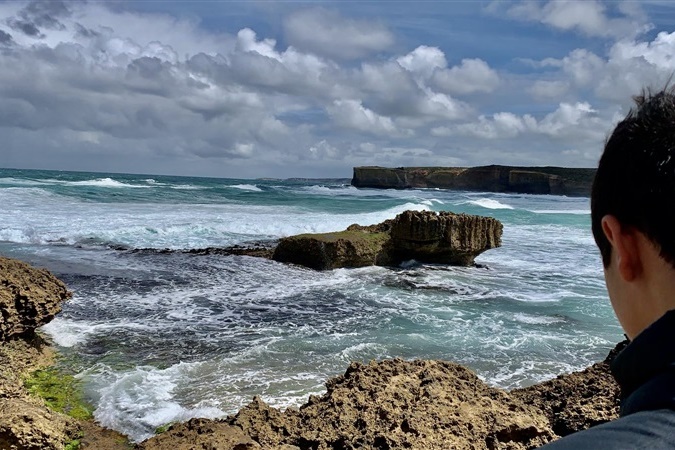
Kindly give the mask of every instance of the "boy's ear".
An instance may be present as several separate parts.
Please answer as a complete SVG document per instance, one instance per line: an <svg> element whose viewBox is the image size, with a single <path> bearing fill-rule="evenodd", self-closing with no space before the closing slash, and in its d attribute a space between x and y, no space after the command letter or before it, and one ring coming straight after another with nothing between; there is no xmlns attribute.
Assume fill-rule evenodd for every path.
<svg viewBox="0 0 675 450"><path fill-rule="evenodd" d="M606 215L601 220L602 229L605 235L612 247L612 258L610 264L617 264L618 272L625 281L630 282L634 280L642 271L642 263L637 243L636 230L631 227L623 226L615 216L611 215Z"/></svg>

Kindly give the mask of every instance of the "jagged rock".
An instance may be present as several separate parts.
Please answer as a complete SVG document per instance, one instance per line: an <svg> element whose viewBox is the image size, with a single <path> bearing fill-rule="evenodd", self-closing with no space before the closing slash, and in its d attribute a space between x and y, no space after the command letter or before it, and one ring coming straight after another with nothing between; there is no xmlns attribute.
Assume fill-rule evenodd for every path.
<svg viewBox="0 0 675 450"><path fill-rule="evenodd" d="M458 265L471 265L474 261L475 257L486 250L501 246L501 239L503 228L502 224L494 218L446 212L434 213L415 211L407 211L397 216L393 222L391 230L392 259L399 261L414 259L419 261Z"/></svg>
<svg viewBox="0 0 675 450"><path fill-rule="evenodd" d="M64 443L72 440L77 433L78 429L75 421L64 415L52 412L43 405L36 404L19 398L11 398L7 399L0 399L0 448L8 450L60 450L64 448Z"/></svg>
<svg viewBox="0 0 675 450"><path fill-rule="evenodd" d="M187 443L198 442L201 448L215 448L226 450L253 448L320 450L337 449L393 449L397 448L424 449L525 449L534 448L561 436L605 422L616 417L618 405L618 388L609 371L609 363L624 344L620 344L605 360L583 371L561 376L553 380L509 392L488 386L471 371L463 366L443 361L406 361L398 359L365 364L353 362L344 374L326 382L327 392L321 396L312 396L300 409L290 408L283 412L271 407L258 398L235 415L219 421L200 421L198 429L205 432L195 436L195 421L175 425L165 433L142 443L140 449L155 450L162 448L184 449ZM240 444L224 445L225 439L221 432ZM212 424L213 433L207 432L206 424Z"/></svg>
<svg viewBox="0 0 675 450"><path fill-rule="evenodd" d="M139 448L146 450L191 450L195 449L252 450L263 448L239 427L219 421L204 419L191 419L186 423L175 425L164 432L144 442Z"/></svg>
<svg viewBox="0 0 675 450"><path fill-rule="evenodd" d="M582 371L569 374L561 375L554 379L525 388L513 390L511 394L515 397L542 410L549 420L554 431L561 437L618 418L620 390L610 371L610 364L619 351L627 345L628 341L621 342L610 353L604 361L592 365Z"/></svg>
<svg viewBox="0 0 675 450"><path fill-rule="evenodd" d="M477 255L484 251L501 245L502 225L499 221L493 218L446 212L437 213L430 211L406 211L395 218L376 225L368 226L351 225L347 230L341 232L317 234L305 234L281 239L273 254L273 260L297 264L319 270L323 270L344 267L359 267L375 265L392 266L413 259L424 262L458 265L471 265Z"/></svg>
<svg viewBox="0 0 675 450"><path fill-rule="evenodd" d="M334 449L389 449L400 448L423 449L442 448L465 449L523 449L536 447L556 438L543 414L536 409L513 399L504 391L487 386L471 371L457 364L439 361L405 361L397 359L368 364L352 363L345 374L327 381L327 393L319 397L313 396L299 409L289 409L283 412L269 406L257 398L235 416L216 422L229 435L238 435L240 430L264 448L293 448L323 450ZM191 421L186 424L173 426L161 437L152 438L141 445L141 449L180 448L181 443L190 441L194 425ZM223 437L200 435L199 442L204 448L215 448ZM224 449L240 448L233 446L217 446Z"/></svg>
<svg viewBox="0 0 675 450"><path fill-rule="evenodd" d="M36 328L50 321L61 309L60 303L69 298L71 294L62 282L45 269L37 269L23 262L7 258L0 257L0 342L15 336L30 333Z"/></svg>

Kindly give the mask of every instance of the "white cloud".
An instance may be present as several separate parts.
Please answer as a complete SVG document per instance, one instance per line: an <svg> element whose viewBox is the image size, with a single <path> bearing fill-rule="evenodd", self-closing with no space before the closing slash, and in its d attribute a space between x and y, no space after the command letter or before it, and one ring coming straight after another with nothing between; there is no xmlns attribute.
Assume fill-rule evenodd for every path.
<svg viewBox="0 0 675 450"><path fill-rule="evenodd" d="M355 59L385 50L393 44L394 36L384 25L370 21L343 17L338 12L321 8L296 11L287 18L284 24L286 38L290 44L301 50L336 59Z"/></svg>
<svg viewBox="0 0 675 450"><path fill-rule="evenodd" d="M487 57L452 60L456 52L436 41L407 48L405 39L395 48L392 32L372 21L350 19L322 9L295 12L289 18L307 17L322 27L316 41L290 41L272 31L243 27L229 29L232 34L205 30L198 21L110 8L104 3L72 2L68 14L56 14L51 26L37 25L32 36L0 19L0 141L7 143L0 154L0 166L30 166L39 160L44 167L153 171L158 170L228 176L274 176L307 173L333 175L349 173L350 166L360 164L422 165L544 162L561 165L581 155L597 154L622 105L647 82L660 87L675 69L675 33L661 33L652 40L622 39L609 46L606 54L578 48L559 58L546 58L513 74ZM27 3L0 1L0 17L14 18ZM637 12L615 12L609 8L603 13L606 20L636 16Z"/></svg>
<svg viewBox="0 0 675 450"><path fill-rule="evenodd" d="M324 139L320 141L309 147L307 156L312 159L319 160L324 160L328 159L332 160L339 159L343 156L339 150L339 149L332 145Z"/></svg>
<svg viewBox="0 0 675 450"><path fill-rule="evenodd" d="M531 95L537 99L558 99L563 97L569 91L571 86L569 82L560 80L553 81L545 80L536 80L528 90Z"/></svg>
<svg viewBox="0 0 675 450"><path fill-rule="evenodd" d="M675 32L671 33L661 32L651 41L621 40L612 45L605 60L586 49L577 49L560 59L547 58L539 64L543 67L552 67L560 69L559 80L551 81L559 86L569 84L576 88L590 89L600 99L619 102L625 105L629 104L631 95L636 95L644 86L662 87L675 71ZM556 88L554 84L549 87Z"/></svg>
<svg viewBox="0 0 675 450"><path fill-rule="evenodd" d="M526 135L541 135L560 140L572 140L581 139L593 142L600 142L613 123L614 118L600 117L597 112L587 102L578 102L573 104L567 103L560 103L557 109L538 120L530 114L518 115L508 112L500 112L488 117L483 115L479 116L477 121L460 124L450 127L438 127L433 129L432 133L437 136L469 136L482 139L511 139Z"/></svg>
<svg viewBox="0 0 675 450"><path fill-rule="evenodd" d="M627 37L633 37L649 30L652 26L646 23L646 18L639 6L621 6L629 2L619 2L618 17L611 17L604 3L598 0L552 0L546 3L542 3L534 0L524 0L509 9L508 13L513 17L520 19L540 22L558 29L568 31L576 31L586 36L622 38Z"/></svg>
<svg viewBox="0 0 675 450"><path fill-rule="evenodd" d="M329 114L336 124L343 127L377 135L385 135L396 134L397 130L391 118L379 115L367 108L363 106L359 100L348 99L346 100L335 100L332 105L327 108Z"/></svg>
<svg viewBox="0 0 675 450"><path fill-rule="evenodd" d="M433 79L433 84L444 92L461 95L477 92L492 92L498 87L500 80L498 74L484 61L480 59L463 59L461 65L452 67L451 69L435 71Z"/></svg>
<svg viewBox="0 0 675 450"><path fill-rule="evenodd" d="M411 52L396 59L398 64L407 70L423 80L431 78L435 71L439 69L443 69L447 67L447 61L444 54L440 49L423 45L418 47Z"/></svg>
<svg viewBox="0 0 675 450"><path fill-rule="evenodd" d="M480 59L463 59L460 65L449 68L445 55L438 47L420 46L411 52L396 59L398 64L412 74L419 86L423 88L428 86L445 93L462 95L477 92L491 92L499 85L499 75L484 61Z"/></svg>

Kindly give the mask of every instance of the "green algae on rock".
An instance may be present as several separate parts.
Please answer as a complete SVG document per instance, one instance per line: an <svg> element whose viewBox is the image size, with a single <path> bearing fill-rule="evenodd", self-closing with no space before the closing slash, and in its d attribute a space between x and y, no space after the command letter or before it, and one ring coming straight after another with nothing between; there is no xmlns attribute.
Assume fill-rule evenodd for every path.
<svg viewBox="0 0 675 450"><path fill-rule="evenodd" d="M79 381L72 376L61 372L58 368L53 366L34 371L25 379L24 384L29 393L44 399L46 405L55 411L62 413L79 420L88 420L92 418L92 413L91 409L84 400L81 391Z"/></svg>

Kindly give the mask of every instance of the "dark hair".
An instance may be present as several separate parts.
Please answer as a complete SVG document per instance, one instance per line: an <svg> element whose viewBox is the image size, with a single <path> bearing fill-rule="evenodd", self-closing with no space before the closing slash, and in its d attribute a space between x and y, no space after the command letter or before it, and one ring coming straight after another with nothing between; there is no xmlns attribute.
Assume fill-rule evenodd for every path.
<svg viewBox="0 0 675 450"><path fill-rule="evenodd" d="M675 88L671 87L655 93L648 89L643 91L641 95L634 98L636 105L616 127L607 141L594 179L591 197L591 214L593 235L602 255L604 267L608 267L611 260L611 247L602 230L601 221L606 214L614 215L623 226L633 227L641 232L657 246L663 258L675 267Z"/></svg>

